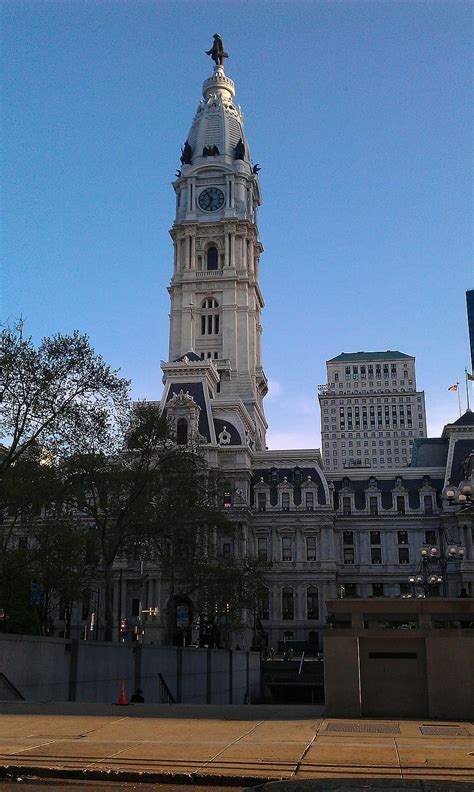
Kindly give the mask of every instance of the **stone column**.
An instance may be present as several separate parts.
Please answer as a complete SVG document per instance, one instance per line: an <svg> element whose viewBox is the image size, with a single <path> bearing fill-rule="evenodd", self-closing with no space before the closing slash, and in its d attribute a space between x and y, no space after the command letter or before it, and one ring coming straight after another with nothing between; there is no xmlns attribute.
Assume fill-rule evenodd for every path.
<svg viewBox="0 0 474 792"><path fill-rule="evenodd" d="M230 234L231 249L230 264L231 267L235 268L236 264L236 235L234 232Z"/></svg>
<svg viewBox="0 0 474 792"><path fill-rule="evenodd" d="M191 244L190 253L190 269L195 269L196 267L196 237L193 233L190 237L190 246Z"/></svg>
<svg viewBox="0 0 474 792"><path fill-rule="evenodd" d="M248 259L247 263L248 269L249 274L254 274L255 269L254 268L254 245L252 241L249 241L248 252L247 250Z"/></svg>

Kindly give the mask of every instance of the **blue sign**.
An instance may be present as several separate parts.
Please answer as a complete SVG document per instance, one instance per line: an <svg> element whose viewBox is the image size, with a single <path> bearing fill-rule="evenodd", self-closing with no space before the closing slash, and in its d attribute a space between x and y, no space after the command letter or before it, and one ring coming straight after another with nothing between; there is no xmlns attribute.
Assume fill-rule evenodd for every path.
<svg viewBox="0 0 474 792"><path fill-rule="evenodd" d="M176 623L178 627L188 627L189 623L189 611L187 605L178 605L176 609Z"/></svg>

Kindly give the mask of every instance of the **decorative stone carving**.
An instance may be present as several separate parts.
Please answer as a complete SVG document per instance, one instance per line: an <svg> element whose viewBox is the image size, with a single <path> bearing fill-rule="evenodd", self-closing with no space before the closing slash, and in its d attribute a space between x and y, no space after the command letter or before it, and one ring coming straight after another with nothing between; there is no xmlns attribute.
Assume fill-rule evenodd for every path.
<svg viewBox="0 0 474 792"><path fill-rule="evenodd" d="M172 431L176 437L178 421L183 418L187 421L188 431L188 442L205 442L205 438L199 433L199 418L201 409L189 392L185 392L181 389L178 393L174 393L166 405L166 412L171 425ZM189 363L189 359L185 357L183 361Z"/></svg>
<svg viewBox="0 0 474 792"><path fill-rule="evenodd" d="M231 435L227 430L226 424L225 426L224 424L223 430L219 433L218 438L219 444L222 445L229 445L231 442Z"/></svg>

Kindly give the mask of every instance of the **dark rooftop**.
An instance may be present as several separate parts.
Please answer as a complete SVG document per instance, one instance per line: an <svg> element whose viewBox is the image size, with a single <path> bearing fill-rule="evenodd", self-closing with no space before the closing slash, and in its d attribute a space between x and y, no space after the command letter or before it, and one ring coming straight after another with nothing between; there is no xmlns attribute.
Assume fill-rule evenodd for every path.
<svg viewBox="0 0 474 792"><path fill-rule="evenodd" d="M446 465L449 441L447 439L435 438L417 438L414 442L410 467L443 467Z"/></svg>
<svg viewBox="0 0 474 792"><path fill-rule="evenodd" d="M471 410L467 410L466 412L455 421L450 424L452 426L474 426L474 414Z"/></svg>
<svg viewBox="0 0 474 792"><path fill-rule="evenodd" d="M174 362L184 362L185 357L186 358L192 362L202 362L201 356L197 355L194 351L190 351L172 361Z"/></svg>
<svg viewBox="0 0 474 792"><path fill-rule="evenodd" d="M365 360L374 361L381 360L414 359L413 356L407 355L398 351L386 350L388 351L374 352L365 352L363 351L351 353L342 353L326 362L338 362L367 361Z"/></svg>

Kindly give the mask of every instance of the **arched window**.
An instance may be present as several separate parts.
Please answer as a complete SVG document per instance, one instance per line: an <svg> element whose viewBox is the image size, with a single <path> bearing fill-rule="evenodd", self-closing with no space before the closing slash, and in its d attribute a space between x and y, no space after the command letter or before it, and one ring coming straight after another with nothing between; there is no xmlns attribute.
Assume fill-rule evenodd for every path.
<svg viewBox="0 0 474 792"><path fill-rule="evenodd" d="M211 271L218 269L218 249L214 246L210 246L207 251L207 270Z"/></svg>
<svg viewBox="0 0 474 792"><path fill-rule="evenodd" d="M207 298L202 302L201 309L201 335L215 335L219 334L220 326L220 316L218 311L219 305L218 301L214 298ZM212 356L210 353L208 357Z"/></svg>
<svg viewBox="0 0 474 792"><path fill-rule="evenodd" d="M187 420L181 417L177 422L176 436L177 444L182 445L186 445L188 441L188 427Z"/></svg>
<svg viewBox="0 0 474 792"><path fill-rule="evenodd" d="M309 587L307 590L307 620L319 620L319 604L318 589L314 587Z"/></svg>
<svg viewBox="0 0 474 792"><path fill-rule="evenodd" d="M294 620L294 600L293 589L288 587L284 587L282 591L282 614L284 620Z"/></svg>

